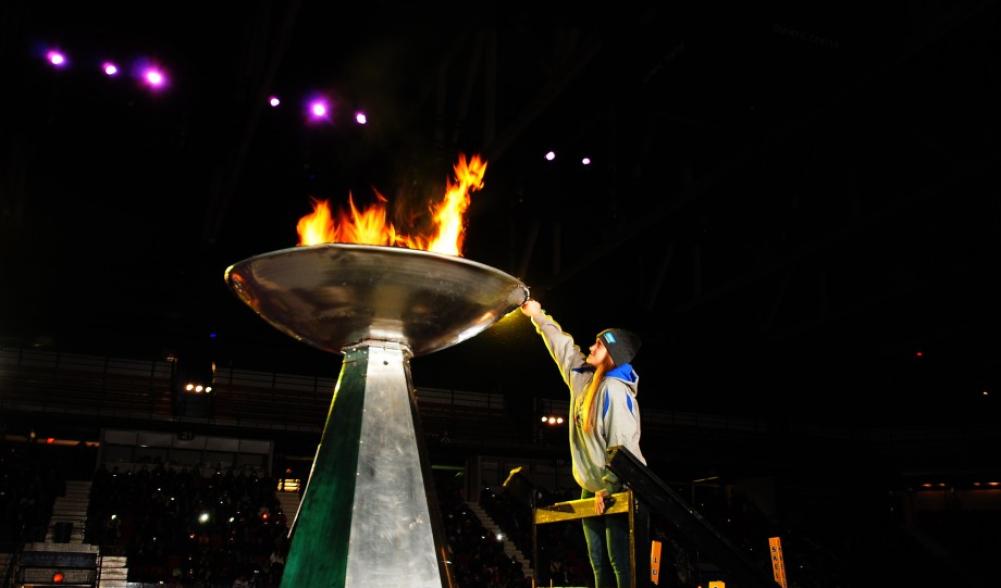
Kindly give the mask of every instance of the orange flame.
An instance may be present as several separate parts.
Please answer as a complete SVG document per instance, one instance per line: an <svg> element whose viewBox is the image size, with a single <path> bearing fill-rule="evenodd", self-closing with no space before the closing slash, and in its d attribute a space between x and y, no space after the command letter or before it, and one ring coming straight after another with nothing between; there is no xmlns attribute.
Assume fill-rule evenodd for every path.
<svg viewBox="0 0 1001 588"><path fill-rule="evenodd" d="M328 201L313 199L314 210L300 219L297 225L300 247L334 242L403 247L460 256L465 235L465 214L470 202L470 192L481 189L487 163L475 154L467 163L465 155L459 155L458 163L454 166L455 180L447 180L446 193L441 202L431 207L432 229L428 235L408 235L398 232L391 222L387 222L387 199L376 191L377 202L360 211L349 193L348 210L340 210L335 221Z"/></svg>

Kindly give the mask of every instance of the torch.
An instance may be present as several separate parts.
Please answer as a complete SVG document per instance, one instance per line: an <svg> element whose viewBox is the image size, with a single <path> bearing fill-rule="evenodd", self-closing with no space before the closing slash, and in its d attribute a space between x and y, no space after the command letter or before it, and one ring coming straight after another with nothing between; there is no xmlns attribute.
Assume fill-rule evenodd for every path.
<svg viewBox="0 0 1001 588"><path fill-rule="evenodd" d="M240 299L274 327L300 341L345 356L312 470L295 522L295 530L282 581L282 587L370 587L375 586L440 587L452 584L410 373L410 359L455 345L481 332L528 299L528 289L521 281L495 268L455 256L401 248L338 243L299 247L267 253L237 263L226 269L225 280Z"/></svg>

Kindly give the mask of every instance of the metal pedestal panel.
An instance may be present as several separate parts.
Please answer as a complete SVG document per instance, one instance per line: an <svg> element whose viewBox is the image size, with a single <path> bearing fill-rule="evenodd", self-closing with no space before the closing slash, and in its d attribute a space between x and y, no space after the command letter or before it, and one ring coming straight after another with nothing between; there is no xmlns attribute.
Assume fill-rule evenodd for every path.
<svg viewBox="0 0 1001 588"><path fill-rule="evenodd" d="M367 345L345 350L345 358L312 471L296 521L294 535L282 581L282 587L348 587L399 586L437 588L450 585L437 509L418 427L416 408L411 391L407 352L400 348Z"/></svg>

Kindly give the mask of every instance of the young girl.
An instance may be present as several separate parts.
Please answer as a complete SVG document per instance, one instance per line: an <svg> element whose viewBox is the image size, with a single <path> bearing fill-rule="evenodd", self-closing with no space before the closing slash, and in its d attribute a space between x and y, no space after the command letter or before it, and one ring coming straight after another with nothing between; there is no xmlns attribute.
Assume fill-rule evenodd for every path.
<svg viewBox="0 0 1001 588"><path fill-rule="evenodd" d="M543 310L537 301L529 300L522 305L521 311L530 318L544 341L570 390L569 436L574 478L582 490L582 498L594 498L597 513L604 512L606 495L622 490L619 480L606 466L606 452L609 447L623 446L645 464L639 445L640 433L640 415L636 397L639 377L629 363L640 347L640 339L634 334L621 329L607 329L598 334L586 358L568 334ZM622 514L581 519L597 588L631 586L628 516Z"/></svg>

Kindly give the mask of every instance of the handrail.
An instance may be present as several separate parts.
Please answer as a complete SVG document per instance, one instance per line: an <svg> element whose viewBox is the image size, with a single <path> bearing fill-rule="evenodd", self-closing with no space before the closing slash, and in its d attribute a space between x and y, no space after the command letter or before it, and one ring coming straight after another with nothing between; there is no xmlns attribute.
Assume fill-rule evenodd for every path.
<svg viewBox="0 0 1001 588"><path fill-rule="evenodd" d="M608 468L622 480L629 485L640 501L665 518L685 537L695 543L699 550L708 554L711 560L720 565L734 581L734 584L751 588L777 588L778 584L766 575L763 570L750 561L728 540L722 535L699 513L624 447L613 447L608 450Z"/></svg>

